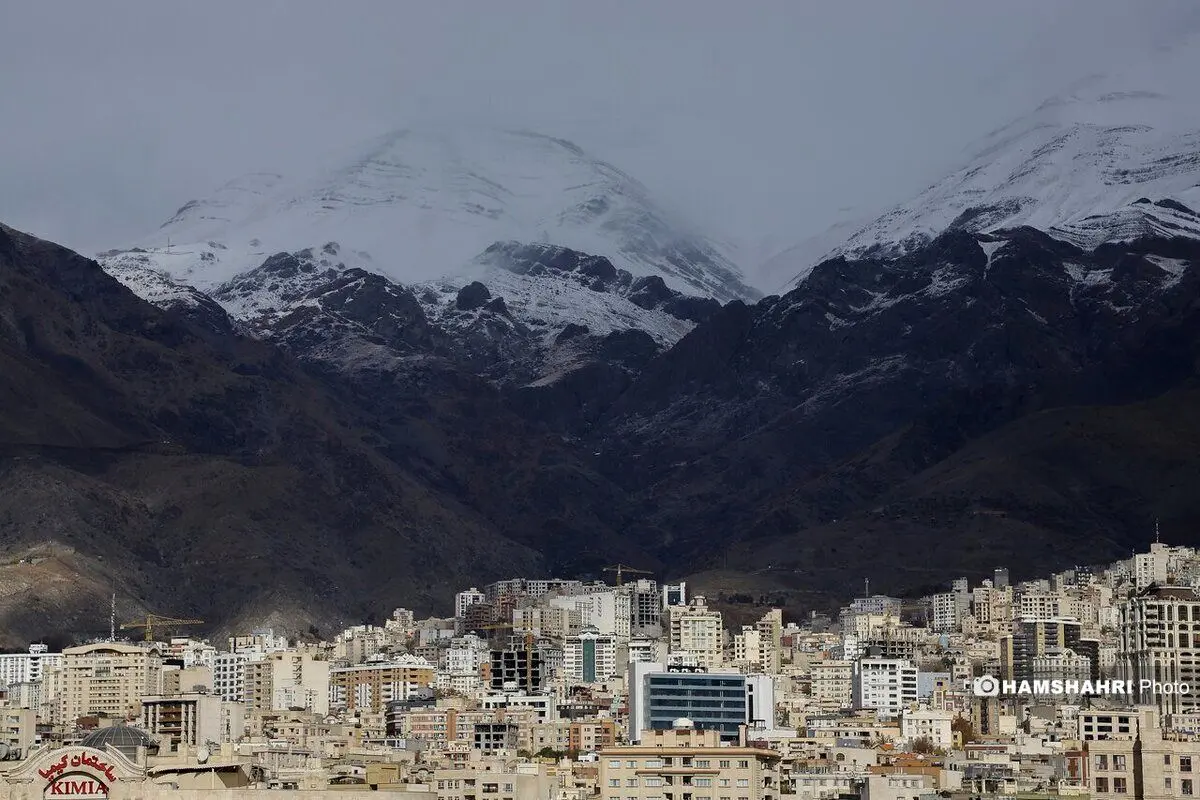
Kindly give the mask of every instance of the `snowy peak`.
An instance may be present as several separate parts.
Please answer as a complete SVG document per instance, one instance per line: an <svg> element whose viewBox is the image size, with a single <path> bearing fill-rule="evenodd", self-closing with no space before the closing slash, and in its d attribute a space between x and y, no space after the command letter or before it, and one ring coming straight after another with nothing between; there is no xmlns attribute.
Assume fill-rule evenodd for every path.
<svg viewBox="0 0 1200 800"><path fill-rule="evenodd" d="M1200 236L1200 220L1190 210L1200 208L1200 88L1191 77L1200 71L1200 51L1194 39L1173 49L1157 52L1143 62L1112 75L1093 76L1045 102L1032 113L994 131L969 150L973 153L962 167L876 219L799 245L766 267L776 272L786 263L799 283L815 263L830 257L899 256L923 247L944 231L985 232L1028 225L1086 249L1148 235Z"/></svg>
<svg viewBox="0 0 1200 800"><path fill-rule="evenodd" d="M720 249L658 207L643 185L613 166L592 157L570 142L536 133L469 129L398 130L326 160L306 175L287 177L261 172L228 183L209 198L189 202L139 247L155 257L157 269L207 291L253 268L273 253L321 247L327 241L341 242L360 264L405 285L454 273L496 240L544 241L604 256L636 276L656 275L677 290L724 301L758 296Z"/></svg>

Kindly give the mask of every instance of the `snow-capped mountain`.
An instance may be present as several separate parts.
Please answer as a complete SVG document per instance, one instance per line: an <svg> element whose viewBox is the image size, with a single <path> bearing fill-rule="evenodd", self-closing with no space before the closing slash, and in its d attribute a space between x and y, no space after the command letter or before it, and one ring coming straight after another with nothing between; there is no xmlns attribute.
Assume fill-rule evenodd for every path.
<svg viewBox="0 0 1200 800"><path fill-rule="evenodd" d="M1194 36L1173 48L1162 50L1134 66L1114 74L1091 77L1048 100L1031 113L991 133L968 150L973 154L962 167L867 224L845 223L775 256L761 268L764 275L788 273L801 282L816 264L829 257L896 256L915 250L951 227L975 233L1028 225L1088 250L1108 241L1124 241L1151 234L1200 236L1200 218L1189 211L1200 208L1200 88L1192 77L1200 71L1200 38Z"/></svg>
<svg viewBox="0 0 1200 800"><path fill-rule="evenodd" d="M670 217L636 180L566 141L533 133L468 129L398 130L318 165L307 175L285 177L274 173L256 173L228 183L210 197L185 204L155 234L136 244L145 265L206 292L261 264L270 255L340 242L344 264L367 268L403 285L437 278L456 271L497 240L543 241L606 257L635 276L657 275L675 289L724 301L758 296L717 246ZM121 262L121 253L106 254L104 264Z"/></svg>

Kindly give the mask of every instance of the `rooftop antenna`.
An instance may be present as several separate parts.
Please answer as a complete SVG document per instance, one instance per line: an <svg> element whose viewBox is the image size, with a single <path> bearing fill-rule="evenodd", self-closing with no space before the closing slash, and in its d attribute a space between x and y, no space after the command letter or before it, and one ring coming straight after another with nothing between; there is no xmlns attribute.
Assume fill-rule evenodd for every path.
<svg viewBox="0 0 1200 800"><path fill-rule="evenodd" d="M167 240L166 251L168 255L170 253L171 245L170 237L168 235Z"/></svg>
<svg viewBox="0 0 1200 800"><path fill-rule="evenodd" d="M869 577L864 579L864 599L868 598L870 597L869 582Z"/></svg>
<svg viewBox="0 0 1200 800"><path fill-rule="evenodd" d="M115 592L111 595L110 612L110 631L109 642L115 642L116 618L116 612L115 603L116 597Z"/></svg>
<svg viewBox="0 0 1200 800"><path fill-rule="evenodd" d="M1161 543L1159 518L1156 517L1155 524L1155 540L1156 544Z"/></svg>

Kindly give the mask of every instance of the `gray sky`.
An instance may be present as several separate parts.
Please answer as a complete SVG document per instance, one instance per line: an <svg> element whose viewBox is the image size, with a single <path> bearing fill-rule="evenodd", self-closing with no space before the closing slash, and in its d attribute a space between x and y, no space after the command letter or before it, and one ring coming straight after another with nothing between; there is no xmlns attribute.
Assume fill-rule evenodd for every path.
<svg viewBox="0 0 1200 800"><path fill-rule="evenodd" d="M0 220L89 252L124 244L153 230L181 204L248 170L300 168L309 158L392 128L451 120L527 128L568 138L638 177L662 198L722 239L742 245L745 261L818 232L856 207L861 214L904 198L956 163L970 140L1028 110L1061 86L1166 37L1196 3L1095 0L810 1L610 0L605 2L286 0L178 2L0 2L6 37L0 52Z"/></svg>

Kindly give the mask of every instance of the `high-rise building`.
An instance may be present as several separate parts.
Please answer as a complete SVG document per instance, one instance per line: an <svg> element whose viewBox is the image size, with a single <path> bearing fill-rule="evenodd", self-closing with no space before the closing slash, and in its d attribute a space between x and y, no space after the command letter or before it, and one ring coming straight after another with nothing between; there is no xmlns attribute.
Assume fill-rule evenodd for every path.
<svg viewBox="0 0 1200 800"><path fill-rule="evenodd" d="M587 628L576 636L568 637L564 643L564 674L569 681L587 683L604 681L616 675L616 657L617 643L613 636L602 634L594 628Z"/></svg>
<svg viewBox="0 0 1200 800"><path fill-rule="evenodd" d="M296 650L271 652L260 659L247 662L245 670L243 696L249 709L262 711L300 709L326 715L329 710L329 662L318 653Z"/></svg>
<svg viewBox="0 0 1200 800"><path fill-rule="evenodd" d="M686 582L680 582L673 584L664 584L662 588L662 600L664 608L672 606L683 606L687 604Z"/></svg>
<svg viewBox="0 0 1200 800"><path fill-rule="evenodd" d="M141 714L141 696L159 694L162 689L162 660L159 648L104 641L65 649L60 670L60 718L68 724L82 716L98 714L118 718L135 718Z"/></svg>
<svg viewBox="0 0 1200 800"><path fill-rule="evenodd" d="M1161 714L1176 714L1200 710L1200 694L1194 690L1188 693L1154 691L1154 684L1163 685L1183 683L1191 687L1200 686L1200 595L1192 587L1153 586L1120 605L1120 648L1118 654L1118 672L1121 678L1132 681L1139 692L1138 703L1157 706ZM1151 682L1143 689L1142 681Z"/></svg>
<svg viewBox="0 0 1200 800"><path fill-rule="evenodd" d="M820 711L828 713L850 709L853 703L854 668L852 662L847 660L823 660L810 663L811 694Z"/></svg>
<svg viewBox="0 0 1200 800"><path fill-rule="evenodd" d="M907 660L874 658L862 658L854 663L853 680L853 704L855 708L874 710L880 717L897 718L904 708L918 702L918 671L916 666Z"/></svg>
<svg viewBox="0 0 1200 800"><path fill-rule="evenodd" d="M1098 677L1099 643L1094 640L1083 639L1082 626L1075 620L1052 619L1048 620L1032 618L1021 620L1013 625L1013 634L1002 637L1000 643L1000 656L1001 678L1008 680L1022 681L1035 679L1034 663L1036 658L1063 653L1068 650L1091 659L1093 679ZM1044 669L1049 662L1044 659L1039 664Z"/></svg>
<svg viewBox="0 0 1200 800"><path fill-rule="evenodd" d="M663 798L686 800L715 797L736 797L740 800L778 800L780 791L777 753L767 749L723 745L713 730L700 729L683 718L677 726L664 730L656 730L637 740L641 744L606 748L599 752L599 782L598 797L602 800L659 800Z"/></svg>
<svg viewBox="0 0 1200 800"><path fill-rule="evenodd" d="M243 704L226 701L215 695L190 693L172 697L148 696L142 698L141 726L154 738L158 740L164 752L178 750L183 746L194 747L212 743L218 744L236 741L244 735L245 708Z"/></svg>
<svg viewBox="0 0 1200 800"><path fill-rule="evenodd" d="M659 626L663 607L662 594L656 582L648 579L641 579L625 584L624 590L630 595L630 605L631 627L635 632L641 629Z"/></svg>
<svg viewBox="0 0 1200 800"><path fill-rule="evenodd" d="M993 577L993 586L997 589L1003 589L1009 587L1010 583L1010 579L1009 570L1004 567L999 567L994 570Z"/></svg>
<svg viewBox="0 0 1200 800"><path fill-rule="evenodd" d="M416 699L432 690L436 667L423 659L408 654L391 661L371 661L353 666L329 669L329 682L330 702L332 707L350 712L363 711L374 713L383 713L391 701Z"/></svg>
<svg viewBox="0 0 1200 800"><path fill-rule="evenodd" d="M41 682L43 670L55 668L62 664L62 653L49 653L47 645L38 643L30 645L27 653L8 653L0 654L0 685L10 686L15 684Z"/></svg>
<svg viewBox="0 0 1200 800"><path fill-rule="evenodd" d="M585 627L594 627L600 633L613 636L620 641L626 641L630 638L631 604L631 594L621 590L609 588L598 591L591 591L581 594L555 596L546 600L549 606L557 608L578 610L580 617L580 624Z"/></svg>
<svg viewBox="0 0 1200 800"><path fill-rule="evenodd" d="M697 595L688 606L671 606L667 607L668 626L667 635L670 653L686 653L692 655L699 664L707 668L715 668L722 663L723 637L723 621L720 612L708 608L703 597Z"/></svg>
<svg viewBox="0 0 1200 800"><path fill-rule="evenodd" d="M457 593L455 597L455 617L460 620L464 618L467 608L472 605L485 602L486 600L486 595L474 586L468 589Z"/></svg>
<svg viewBox="0 0 1200 800"><path fill-rule="evenodd" d="M245 688L246 666L250 659L246 653L221 653L215 656L213 664L213 693L227 701L234 702L245 702Z"/></svg>
<svg viewBox="0 0 1200 800"><path fill-rule="evenodd" d="M678 718L689 718L697 728L717 731L724 741L737 741L740 725L774 727L774 688L771 679L764 675L749 676L732 672L710 672L701 667L681 667L645 662L634 662L629 665L628 680L629 706L629 734L631 741L637 741L643 731L670 729Z"/></svg>

